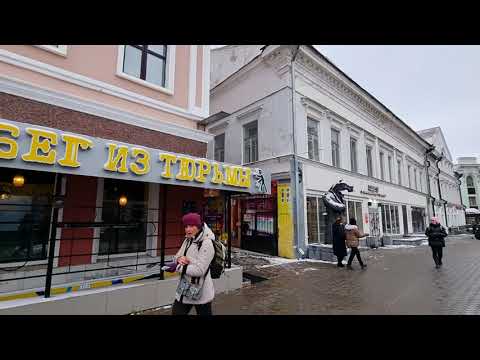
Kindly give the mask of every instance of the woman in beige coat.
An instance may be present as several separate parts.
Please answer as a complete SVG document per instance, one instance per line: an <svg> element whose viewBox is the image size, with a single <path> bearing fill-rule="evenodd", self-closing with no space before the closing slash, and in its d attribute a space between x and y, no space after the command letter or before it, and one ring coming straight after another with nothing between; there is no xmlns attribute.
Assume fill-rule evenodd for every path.
<svg viewBox="0 0 480 360"><path fill-rule="evenodd" d="M345 233L346 243L347 247L351 248L350 256L348 260L347 267L348 270L353 270L351 265L354 257L356 255L362 269L368 267L363 262L361 258L359 248L358 250L359 244L359 239L368 236L368 233L362 234L358 229L357 223L355 218L351 218L349 222L345 227Z"/></svg>
<svg viewBox="0 0 480 360"><path fill-rule="evenodd" d="M177 265L177 270L181 275L177 289L175 299L172 310L172 315L187 315L194 305L197 315L212 315L211 305L215 294L213 283L209 270L210 264L214 257L215 251L212 241L215 236L211 230L206 224L202 223L200 215L195 213L189 213L182 218L185 229L186 237L180 249L174 258Z"/></svg>

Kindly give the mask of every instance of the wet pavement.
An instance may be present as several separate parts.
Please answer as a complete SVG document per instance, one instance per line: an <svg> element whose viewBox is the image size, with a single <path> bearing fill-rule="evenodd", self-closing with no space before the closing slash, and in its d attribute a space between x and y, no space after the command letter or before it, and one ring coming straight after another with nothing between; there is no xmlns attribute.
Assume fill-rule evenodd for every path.
<svg viewBox="0 0 480 360"><path fill-rule="evenodd" d="M368 265L367 269L361 271L356 258L353 264L355 271L338 268L333 264L311 261L289 262L282 264L270 266L261 265L264 260L260 259L260 265L251 263L247 268L247 273L269 279L257 282L238 290L218 295L215 299L213 307L214 314L225 315L272 314L272 315L329 314L480 314L480 241L468 236L450 236L444 251L443 268L435 269L429 246L421 246L409 248L379 249L362 252L362 257ZM171 309L144 312L145 315L169 314Z"/></svg>

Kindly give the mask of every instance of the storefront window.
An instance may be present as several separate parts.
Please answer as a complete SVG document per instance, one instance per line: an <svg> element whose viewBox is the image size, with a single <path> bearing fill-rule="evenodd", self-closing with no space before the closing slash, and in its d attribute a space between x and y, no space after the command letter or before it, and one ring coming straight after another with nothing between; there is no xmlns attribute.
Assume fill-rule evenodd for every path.
<svg viewBox="0 0 480 360"><path fill-rule="evenodd" d="M148 184L147 183L113 179L104 179L104 190L102 214L102 219L106 226L101 230L99 255L130 253L142 252L146 251L146 243ZM128 200L125 207L120 207L118 201L121 195L126 195Z"/></svg>
<svg viewBox="0 0 480 360"><path fill-rule="evenodd" d="M363 232L363 221L362 204L361 202L353 201L348 201L347 204L347 209L348 219L346 219L347 223L350 219L351 218L355 218L357 222L357 225L360 231Z"/></svg>
<svg viewBox="0 0 480 360"><path fill-rule="evenodd" d="M398 210L398 206L389 204L380 204L382 220L382 229L385 234L400 234L400 227Z"/></svg>
<svg viewBox="0 0 480 360"><path fill-rule="evenodd" d="M320 243L319 230L318 215L317 197L307 197L307 212L308 234L308 243Z"/></svg>
<svg viewBox="0 0 480 360"><path fill-rule="evenodd" d="M423 233L425 230L425 210L424 208L412 207L412 220L413 232L416 233Z"/></svg>
<svg viewBox="0 0 480 360"><path fill-rule="evenodd" d="M49 238L50 222L52 212L50 204L54 186L55 174L51 173L32 171L18 171L14 169L2 168L0 172L0 189L2 193L0 200L0 263L32 261L45 259L47 255L47 246ZM26 181L22 187L14 187L11 182L16 174L22 175Z"/></svg>

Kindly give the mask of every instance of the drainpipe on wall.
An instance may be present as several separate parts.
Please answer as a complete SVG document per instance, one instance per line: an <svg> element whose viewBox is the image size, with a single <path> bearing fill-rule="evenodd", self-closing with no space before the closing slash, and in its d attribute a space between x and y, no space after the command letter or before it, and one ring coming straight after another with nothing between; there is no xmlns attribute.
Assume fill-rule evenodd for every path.
<svg viewBox="0 0 480 360"><path fill-rule="evenodd" d="M443 158L444 157L443 152L438 159L436 161L436 166L438 170L438 177L437 181L439 194L439 200L441 201L443 200L444 202L444 207L445 223L448 230L448 220L446 207L446 203L443 199L442 196L440 182L440 177L441 171L439 167L439 163Z"/></svg>
<svg viewBox="0 0 480 360"><path fill-rule="evenodd" d="M302 210L299 204L300 197L299 186L299 170L297 154L296 137L295 124L296 126L296 107L295 100L296 96L295 83L295 60L301 45L297 45L297 46L293 53L291 61L291 80L292 102L292 120L293 154L293 193L295 198L293 203L294 225L294 240L296 256L297 258L301 258L305 255L300 238L300 211Z"/></svg>
<svg viewBox="0 0 480 360"><path fill-rule="evenodd" d="M464 175L455 171L454 174L457 179L458 186L460 198L460 203L463 209L464 213L464 217L466 218L466 209L463 202L461 188L461 180L460 180L463 176Z"/></svg>
<svg viewBox="0 0 480 360"><path fill-rule="evenodd" d="M429 171L430 163L428 159L428 154L432 152L434 149L434 147L429 147L425 152L425 160L427 189L428 193L427 200L427 215L430 220L430 212L429 205L431 201L432 205L433 216L435 216L435 207L434 200L431 194L430 179Z"/></svg>

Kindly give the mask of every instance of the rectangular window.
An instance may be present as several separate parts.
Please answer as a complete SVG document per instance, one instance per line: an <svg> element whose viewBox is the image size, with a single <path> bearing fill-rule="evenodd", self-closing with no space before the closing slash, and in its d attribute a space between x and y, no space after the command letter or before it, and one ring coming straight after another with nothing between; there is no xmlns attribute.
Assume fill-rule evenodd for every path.
<svg viewBox="0 0 480 360"><path fill-rule="evenodd" d="M417 170L418 169L414 168L414 178L415 190L418 190L417 173Z"/></svg>
<svg viewBox="0 0 480 360"><path fill-rule="evenodd" d="M315 160L319 161L319 150L318 121L308 118L307 121L307 125L308 147L308 151L309 159Z"/></svg>
<svg viewBox="0 0 480 360"><path fill-rule="evenodd" d="M259 122L255 121L244 126L244 163L249 163L253 162L258 161L258 123Z"/></svg>
<svg viewBox="0 0 480 360"><path fill-rule="evenodd" d="M166 75L167 51L167 45L126 45L124 49L122 69L123 73L145 81L161 87L165 87Z"/></svg>
<svg viewBox="0 0 480 360"><path fill-rule="evenodd" d="M52 210L50 200L53 194L55 178L54 173L2 168L0 174L0 263L35 261L46 259ZM12 187L12 178L18 174L22 175L26 181L22 187Z"/></svg>
<svg viewBox="0 0 480 360"><path fill-rule="evenodd" d="M331 138L332 158L332 166L336 167L340 167L340 151L339 147L340 143L340 134L338 130L332 129L331 130Z"/></svg>
<svg viewBox="0 0 480 360"><path fill-rule="evenodd" d="M380 152L380 166L381 180L385 180L384 162L384 153L382 152Z"/></svg>
<svg viewBox="0 0 480 360"><path fill-rule="evenodd" d="M102 221L113 226L105 228L100 235L100 242L99 255L146 252L146 236L148 207L147 203L148 195L148 184L142 182L104 178L104 189L102 215ZM120 207L117 202L122 195L127 196L127 203L125 207Z"/></svg>
<svg viewBox="0 0 480 360"><path fill-rule="evenodd" d="M214 159L217 161L224 162L224 158L225 140L225 134L221 134L214 137Z"/></svg>
<svg viewBox="0 0 480 360"><path fill-rule="evenodd" d="M475 197L469 197L470 205L472 207L476 207L477 205L477 201Z"/></svg>
<svg viewBox="0 0 480 360"><path fill-rule="evenodd" d="M411 181L411 166L409 165L407 166L408 178L408 184L409 188L412 188Z"/></svg>
<svg viewBox="0 0 480 360"><path fill-rule="evenodd" d="M474 188L467 188L468 194L475 195L476 193L476 189Z"/></svg>
<svg viewBox="0 0 480 360"><path fill-rule="evenodd" d="M346 219L347 223L351 218L353 218L357 221L357 225L360 231L363 232L363 219L362 204L361 202L353 201L347 201L347 209L348 219Z"/></svg>
<svg viewBox="0 0 480 360"><path fill-rule="evenodd" d="M351 167L351 171L354 172L358 172L357 152L357 141L355 138L351 138L350 141L350 149Z"/></svg>
<svg viewBox="0 0 480 360"><path fill-rule="evenodd" d="M389 177L389 181L393 183L393 179L392 166L392 157L390 156L388 156L388 163Z"/></svg>
<svg viewBox="0 0 480 360"><path fill-rule="evenodd" d="M383 232L386 234L400 234L400 226L398 209L398 205L384 204L380 204L381 211Z"/></svg>
<svg viewBox="0 0 480 360"><path fill-rule="evenodd" d="M373 163L372 152L372 148L371 146L367 146L366 149L367 171L367 175L371 177L373 177Z"/></svg>
<svg viewBox="0 0 480 360"><path fill-rule="evenodd" d="M419 176L419 190L422 191L423 191L423 171L420 171Z"/></svg>
<svg viewBox="0 0 480 360"><path fill-rule="evenodd" d="M398 184L401 185L402 185L402 179L401 166L402 168L401 161L399 160L397 161L398 171Z"/></svg>

